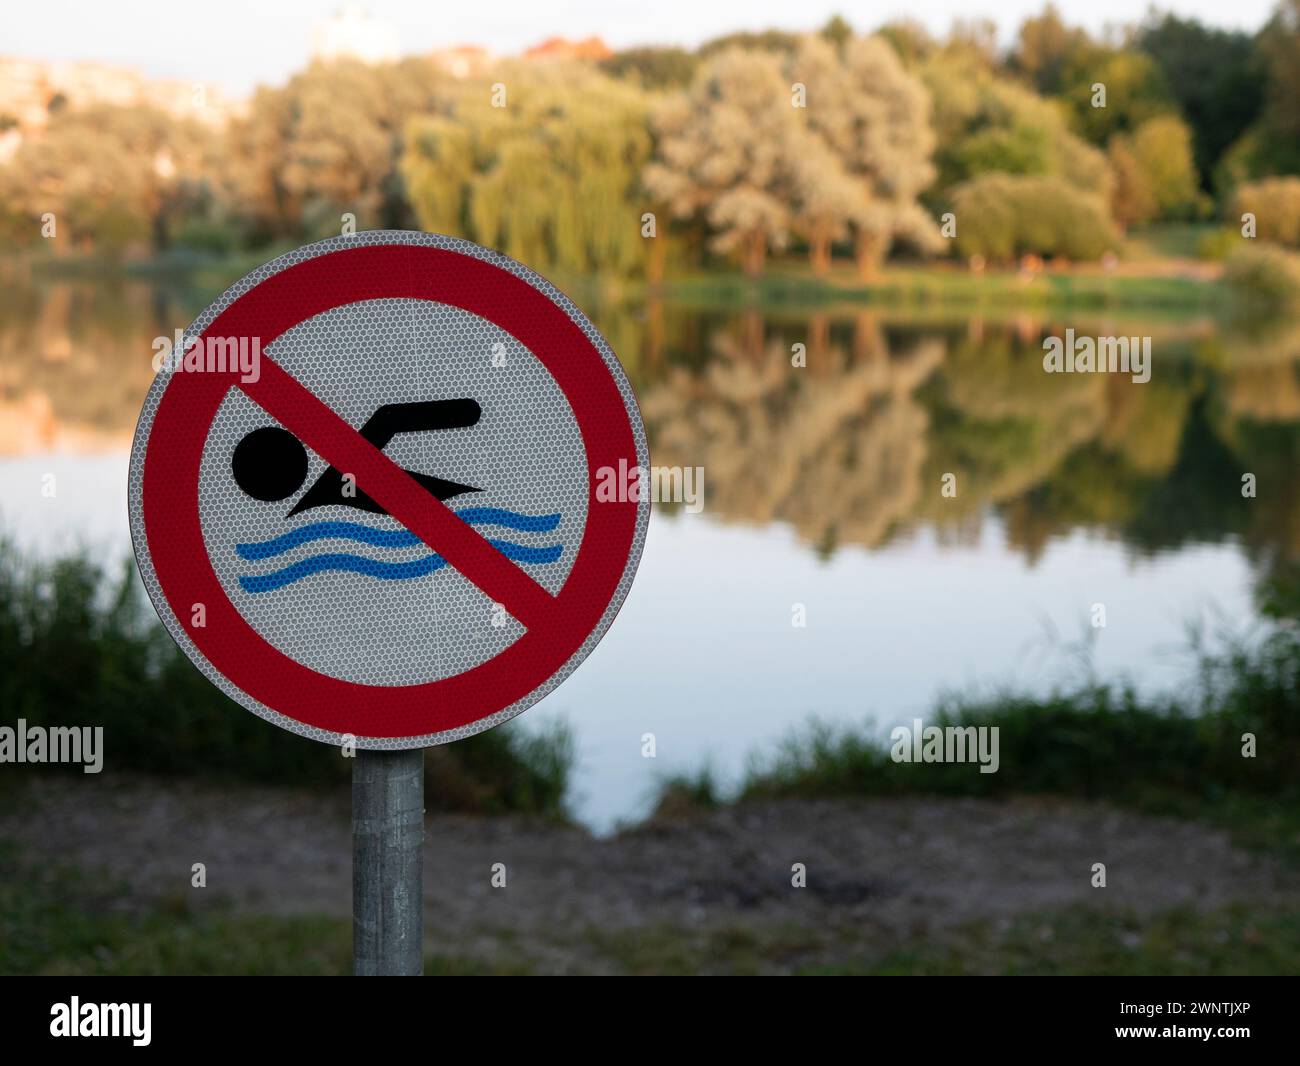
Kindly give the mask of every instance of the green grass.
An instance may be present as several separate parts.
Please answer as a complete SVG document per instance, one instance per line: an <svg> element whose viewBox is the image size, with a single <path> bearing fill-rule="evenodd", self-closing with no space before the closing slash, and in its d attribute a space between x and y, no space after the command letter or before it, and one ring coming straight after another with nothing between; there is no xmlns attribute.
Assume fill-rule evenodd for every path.
<svg viewBox="0 0 1300 1066"><path fill-rule="evenodd" d="M925 725L998 726L1001 765L997 773L983 774L972 763L894 763L887 740L867 730L835 729L817 723L787 740L775 755L755 760L734 799L933 795L967 796L1054 795L1101 800L1156 814L1203 820L1226 829L1240 845L1281 855L1300 864L1300 791L1294 770L1300 755L1300 718L1273 718L1244 709L1195 717L1174 706L1156 707L1140 704L1133 695L1100 688L1045 698L1012 697L940 711L924 718ZM1253 760L1241 757L1241 733L1255 732L1260 753Z"/></svg>
<svg viewBox="0 0 1300 1066"><path fill-rule="evenodd" d="M792 924L775 928L711 924L698 928L688 926L657 926L610 930L590 927L584 937L620 972L633 976L718 974L750 976L789 968L793 961L826 948L830 939L824 932Z"/></svg>
<svg viewBox="0 0 1300 1066"><path fill-rule="evenodd" d="M889 739L868 731L814 724L788 740L772 757L755 761L743 785L742 797L933 793L990 797L1012 793L1062 793L1081 798L1155 799L1180 795L1218 799L1228 795L1290 798L1297 784L1294 768L1300 764L1300 695L1286 686L1296 683L1294 671L1281 670L1266 682L1275 686L1251 707L1229 702L1221 709L1197 715L1176 703L1145 703L1131 690L1096 685L1044 697L1005 695L983 700L953 700L923 718L925 726L998 726L1000 765L996 773L979 773L973 764L894 762ZM1257 756L1243 758L1241 736L1249 731L1257 736Z"/></svg>
<svg viewBox="0 0 1300 1066"><path fill-rule="evenodd" d="M847 260L838 261L827 277L815 276L805 260L791 256L773 261L762 278L754 279L721 265L669 277L657 290L686 305L815 307L836 301L922 308L949 305L969 310L990 309L1121 310L1221 312L1231 307L1229 292L1217 283L1186 277L1140 276L1110 277L1084 266L1078 272L1044 273L1027 282L1016 271L990 269L976 276L952 260L887 264L873 282L863 283ZM183 284L192 291L216 294L250 270L292 247L282 242L261 250L218 254L181 248L147 259L125 263L108 256L28 256L25 260L40 272L59 277L98 277L122 274ZM1196 258L1198 243L1213 228L1189 225L1153 227L1130 236L1126 258L1159 261ZM599 277L556 277L570 294L581 299L643 299L650 288L641 278Z"/></svg>
<svg viewBox="0 0 1300 1066"><path fill-rule="evenodd" d="M8 721L24 718L31 725L104 727L105 768L288 785L329 785L347 782L352 764L337 750L268 725L224 696L180 652L146 603L133 563L127 561L112 577L83 555L45 561L26 559L0 540L0 704ZM428 752L425 802L430 810L482 813L523 812L566 818L565 798L575 750L573 734L560 722L546 728L526 730L512 724Z"/></svg>
<svg viewBox="0 0 1300 1066"><path fill-rule="evenodd" d="M653 819L661 820L692 815L700 812L718 809L724 805L724 790L718 775L711 765L706 765L693 772L673 774L664 778L656 787Z"/></svg>
<svg viewBox="0 0 1300 1066"><path fill-rule="evenodd" d="M986 923L967 926L944 938L944 944L929 944L833 966L807 968L802 972L815 974L934 975L1031 975L1180 976L1293 975L1300 966L1300 913L1236 905L1203 913L1184 908L1161 911L1152 916L1118 915L1086 908L1056 914L1019 917L1003 932Z"/></svg>
<svg viewBox="0 0 1300 1066"><path fill-rule="evenodd" d="M1226 289L1218 283L1185 276L1109 276L1098 273L1044 273L1027 280L1015 272L990 270L977 275L953 266L898 267L884 270L878 279L864 284L848 269L837 269L822 279L795 264L780 264L758 279L732 273L700 273L671 281L664 286L665 294L682 304L800 307L849 302L898 307L956 306L965 309L1138 310L1227 313L1232 302Z"/></svg>
<svg viewBox="0 0 1300 1066"><path fill-rule="evenodd" d="M178 280L220 291L253 269L298 246L295 242L279 241L263 248L221 252L178 246L164 252L141 258L126 258L112 253L66 254L57 255L45 249L5 258L11 262L21 262L36 272L53 278L79 278L100 279L124 276L172 282Z"/></svg>
<svg viewBox="0 0 1300 1066"><path fill-rule="evenodd" d="M1200 257L1205 240L1214 236L1221 228L1211 223L1166 223L1135 229L1129 233L1125 241L1124 254L1126 259L1195 259Z"/></svg>
<svg viewBox="0 0 1300 1066"><path fill-rule="evenodd" d="M1194 679L1176 694L1147 699L1128 687L1092 681L1044 696L1004 692L985 697L951 697L922 718L924 726L998 727L999 770L983 774L973 762L894 762L889 735L869 727L835 727L814 721L767 754L754 756L737 791L724 797L711 774L670 778L659 795L664 813L758 799L919 795L927 794L961 796L1058 795L1127 805L1149 812L1204 820L1228 829L1239 843L1300 861L1300 629L1293 622L1296 590L1288 573L1261 590L1261 607L1277 624L1255 644L1231 646L1217 655L1201 654ZM1243 757L1243 735L1255 736L1255 756Z"/></svg>
<svg viewBox="0 0 1300 1066"><path fill-rule="evenodd" d="M1107 324L1117 315L1149 327L1162 322L1186 327L1191 317L1212 316L1230 327L1280 317L1295 290L1288 257L1265 248L1246 248L1222 281L1160 273L1161 264L1197 257L1200 246L1219 229L1197 225L1156 226L1130 235L1125 251L1126 269L1150 267L1150 274L1109 276L1088 265L1062 273L1044 273L1027 280L1013 270L990 270L976 276L950 260L887 265L875 281L864 285L848 262L839 261L828 277L815 276L805 261L791 256L774 261L764 276L755 280L722 265L674 276L655 288L638 278L592 276L556 278L583 306L630 307L658 294L684 310L762 309L768 313L805 314L814 310L848 314L862 307L887 309L894 318L902 316L919 321L964 319L973 314L1006 318L1031 310L1046 314L1070 313L1080 328L1095 318ZM242 251L221 255L181 249L144 261L124 263L102 256L27 256L22 259L43 275L97 279L128 276L165 284L179 294L184 305L197 308L249 270L289 248L285 244L254 252ZM11 260L0 256L0 267Z"/></svg>
<svg viewBox="0 0 1300 1066"><path fill-rule="evenodd" d="M983 921L904 938L867 932L854 926L808 927L800 925L679 927L663 926L632 930L590 930L587 936L616 969L632 975L755 974L786 972L807 975L1217 975L1293 975L1300 966L1300 915L1293 910L1234 905L1202 912L1187 908L1168 909L1144 916L1085 907L1068 911L1022 915L1005 924Z"/></svg>
<svg viewBox="0 0 1300 1066"><path fill-rule="evenodd" d="M192 908L186 895L178 895L141 913L118 886L100 884L96 878L71 867L44 869L22 861L13 846L0 844L0 975L136 976L150 974L300 976L347 975L351 969L351 925L348 920L319 916L280 917L238 914L225 907ZM498 966L456 956L433 954L426 957L426 975L463 975L505 972Z"/></svg>

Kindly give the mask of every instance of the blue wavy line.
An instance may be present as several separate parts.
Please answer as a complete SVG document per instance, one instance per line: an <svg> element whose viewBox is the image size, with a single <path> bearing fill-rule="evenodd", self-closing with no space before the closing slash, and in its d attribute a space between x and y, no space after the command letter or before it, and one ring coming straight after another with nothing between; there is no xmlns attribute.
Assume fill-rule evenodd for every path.
<svg viewBox="0 0 1300 1066"><path fill-rule="evenodd" d="M400 563L385 562L347 553L323 553L302 559L282 569L261 575L239 576L239 583L244 590L251 593L262 593L276 590L318 573L332 571L349 572L386 580L405 580L433 574L447 565L446 560L436 553ZM515 561L538 564L552 563L560 559L564 546L559 544L542 547L526 546L507 541L488 541L507 557Z"/></svg>
<svg viewBox="0 0 1300 1066"><path fill-rule="evenodd" d="M466 508L454 512L463 520L472 525L482 524L499 526L520 532L547 532L555 530L560 522L562 515L558 513L542 515L527 515L500 508L483 506Z"/></svg>
<svg viewBox="0 0 1300 1066"><path fill-rule="evenodd" d="M252 561L270 558L316 540L338 538L383 548L403 548L415 546L422 542L408 530L382 530L363 524L345 521L319 521L261 542L237 544L236 551L241 558ZM520 532L551 532L558 526L562 516L558 513L545 515L526 515L495 507L470 507L455 513L470 525L494 525Z"/></svg>

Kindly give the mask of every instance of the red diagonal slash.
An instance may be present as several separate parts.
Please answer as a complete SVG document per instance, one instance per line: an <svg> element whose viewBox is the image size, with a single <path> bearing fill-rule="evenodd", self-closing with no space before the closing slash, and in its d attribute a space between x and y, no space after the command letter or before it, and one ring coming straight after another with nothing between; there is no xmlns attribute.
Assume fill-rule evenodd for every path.
<svg viewBox="0 0 1300 1066"><path fill-rule="evenodd" d="M410 531L529 629L542 624L556 602L550 593L417 482L304 385L263 353L259 380L239 383L239 387L254 401L336 469L353 474L359 486Z"/></svg>

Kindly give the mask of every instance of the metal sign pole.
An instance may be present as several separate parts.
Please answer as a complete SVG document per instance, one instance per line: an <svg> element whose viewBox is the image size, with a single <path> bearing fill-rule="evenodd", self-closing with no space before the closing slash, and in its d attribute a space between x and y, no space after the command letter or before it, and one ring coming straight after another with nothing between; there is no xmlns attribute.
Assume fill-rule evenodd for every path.
<svg viewBox="0 0 1300 1066"><path fill-rule="evenodd" d="M358 749L354 756L352 791L354 975L361 976L391 975L418 976L423 974L423 921L424 749L392 751Z"/></svg>

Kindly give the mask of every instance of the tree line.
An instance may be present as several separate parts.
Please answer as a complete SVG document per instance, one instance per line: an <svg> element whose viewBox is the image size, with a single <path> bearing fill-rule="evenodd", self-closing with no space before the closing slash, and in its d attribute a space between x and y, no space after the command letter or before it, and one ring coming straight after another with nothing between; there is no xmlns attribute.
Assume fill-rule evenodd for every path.
<svg viewBox="0 0 1300 1066"><path fill-rule="evenodd" d="M462 235L551 271L661 278L668 264L737 265L757 275L773 253L801 254L822 274L842 255L867 279L889 254L1010 262L1026 254L1091 261L1117 249L1125 229L1153 222L1255 216L1261 238L1295 247L1300 235L1300 0L1282 0L1267 24L1254 35L1151 12L1142 24L1098 38L1065 23L1053 6L1024 21L1011 48L1000 49L991 22L961 21L941 40L912 22L894 22L864 36L838 16L816 33L742 33L711 41L695 50L636 47L599 62L504 60L481 78L454 80L427 57L374 65L345 60L313 64L282 86L257 89L246 113L220 132L141 107L58 107L43 134L27 138L0 171L0 228L9 247L40 244L43 218L58 219L65 247L122 254L157 253L177 247L223 253L337 234L346 215L360 228L416 227Z"/></svg>

